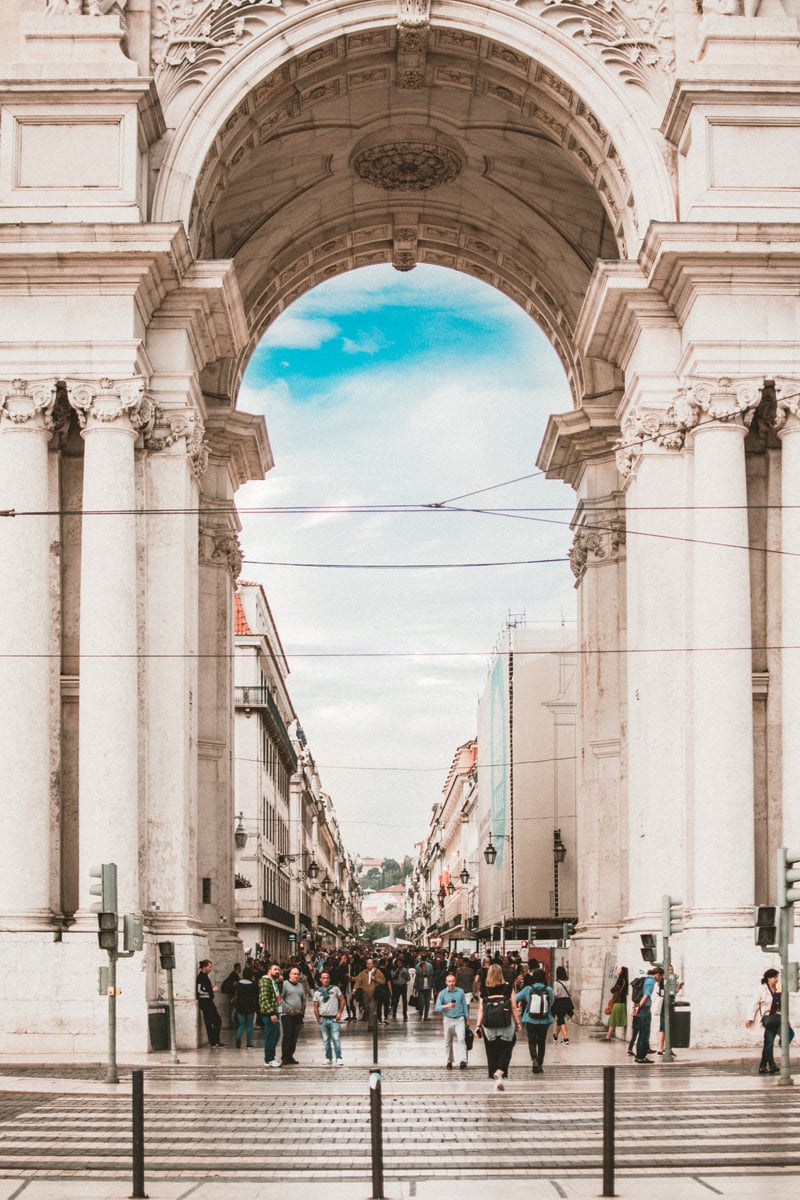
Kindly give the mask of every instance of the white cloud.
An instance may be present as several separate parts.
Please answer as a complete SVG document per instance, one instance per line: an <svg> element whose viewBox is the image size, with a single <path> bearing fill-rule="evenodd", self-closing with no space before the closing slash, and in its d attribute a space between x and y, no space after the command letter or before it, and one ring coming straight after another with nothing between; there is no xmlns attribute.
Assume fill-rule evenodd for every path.
<svg viewBox="0 0 800 1200"><path fill-rule="evenodd" d="M400 514L388 512L251 516L243 519L242 544L247 560L340 563L476 562L561 557L558 565L432 571L323 570L245 565L246 577L263 582L292 668L288 686L326 788L332 795L348 846L357 851L401 858L425 832L456 747L475 734L475 711L493 645L508 612L526 611L529 623L575 620L575 595L566 557L574 498L567 486L537 477L459 502L467 509L504 506L562 508L561 513L521 513L516 517L436 510ZM504 312L519 335L519 360L486 364L484 345L479 358L443 359L439 369L433 347L416 347L398 367L353 356L353 372L324 381L324 403L295 404L286 385L242 389L241 407L266 413L276 466L264 483L250 483L238 496L239 505L426 504L533 473L548 413L570 407L567 387L556 358L530 320L498 294L482 288L483 302ZM281 321L296 315L297 330L338 331L337 313L378 310L385 301L386 284L370 271L340 277L300 300ZM463 313L481 291L475 281L450 273L410 289L417 302L449 303Z"/></svg>
<svg viewBox="0 0 800 1200"><path fill-rule="evenodd" d="M266 332L263 339L269 346L290 349L317 349L327 342L337 337L340 331L338 327L333 321L317 316L306 317L292 310L280 315Z"/></svg>

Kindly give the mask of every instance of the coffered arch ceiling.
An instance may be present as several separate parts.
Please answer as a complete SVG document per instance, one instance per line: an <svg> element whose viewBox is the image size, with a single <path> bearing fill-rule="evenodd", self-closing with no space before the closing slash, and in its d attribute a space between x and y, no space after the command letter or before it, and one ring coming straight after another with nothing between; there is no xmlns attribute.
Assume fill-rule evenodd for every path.
<svg viewBox="0 0 800 1200"><path fill-rule="evenodd" d="M189 224L193 248L202 258L233 258L252 332L241 361L245 360L270 322L303 292L341 271L391 261L402 271L427 262L466 271L498 287L528 311L546 332L562 360L576 401L591 383L572 336L595 260L624 257L639 233L630 183L613 138L575 90L532 58L489 37L447 28L394 25L337 36L285 61L253 85L228 116L213 141L197 177Z"/></svg>

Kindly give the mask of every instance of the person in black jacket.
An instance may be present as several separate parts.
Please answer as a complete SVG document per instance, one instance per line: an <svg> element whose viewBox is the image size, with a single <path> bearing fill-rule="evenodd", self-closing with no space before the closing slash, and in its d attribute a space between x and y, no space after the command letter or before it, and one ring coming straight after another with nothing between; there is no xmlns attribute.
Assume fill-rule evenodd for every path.
<svg viewBox="0 0 800 1200"><path fill-rule="evenodd" d="M214 993L219 991L219 987L212 985L209 977L213 964L210 960L204 959L199 962L199 971L196 981L196 994L198 1002L204 1021L210 1047L215 1048L221 1045L220 1040L221 1020L214 1001Z"/></svg>
<svg viewBox="0 0 800 1200"><path fill-rule="evenodd" d="M258 986L254 980L254 973L251 968L246 967L240 980L236 982L233 1000L237 1017L236 1040L236 1047L240 1049L242 1036L246 1031L246 1048L253 1048L253 1029L255 1016L258 1006Z"/></svg>

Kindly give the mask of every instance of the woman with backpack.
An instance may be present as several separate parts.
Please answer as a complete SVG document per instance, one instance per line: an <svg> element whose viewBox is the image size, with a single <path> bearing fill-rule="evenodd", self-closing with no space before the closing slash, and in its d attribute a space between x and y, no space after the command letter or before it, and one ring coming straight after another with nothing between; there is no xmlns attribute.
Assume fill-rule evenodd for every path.
<svg viewBox="0 0 800 1200"><path fill-rule="evenodd" d="M552 1013L554 998L553 990L547 984L547 978L544 970L539 968L532 972L533 984L522 988L516 995L516 1002L523 1014L522 1021L526 1031L532 1063L532 1073L542 1074L548 1031L554 1020Z"/></svg>
<svg viewBox="0 0 800 1200"><path fill-rule="evenodd" d="M480 991L480 1000L475 1032L477 1037L483 1037L486 1053L488 1076L493 1078L498 1091L504 1090L504 1080L508 1077L510 1061L517 1033L522 1029L515 996L511 987L505 980L501 966L495 962L488 967L485 982Z"/></svg>

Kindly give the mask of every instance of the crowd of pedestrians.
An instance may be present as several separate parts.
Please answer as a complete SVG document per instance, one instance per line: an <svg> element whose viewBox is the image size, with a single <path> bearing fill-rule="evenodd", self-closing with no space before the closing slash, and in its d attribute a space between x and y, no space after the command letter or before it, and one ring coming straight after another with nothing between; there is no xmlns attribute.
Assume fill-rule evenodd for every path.
<svg viewBox="0 0 800 1200"><path fill-rule="evenodd" d="M446 958L444 953L396 949L388 953L375 949L371 952L350 952L294 958L283 964L248 958L243 970L238 963L219 987L211 982L212 962L201 960L195 990L211 1048L219 1047L222 1022L214 995L220 991L229 997L230 1024L236 1047L253 1048L255 1026L263 1028L264 1063L271 1068L297 1065L295 1053L306 1018L310 1013L319 1026L326 1065L342 1064L341 1023L362 1021L370 1031L394 1021L442 1019L445 1069L465 1069L476 1038L483 1039L488 1076L503 1090L518 1036L525 1035L533 1075L543 1074L548 1040L569 1046L568 1020L575 1014L565 966L559 965L551 982L539 962L523 963L517 954L479 958L475 952ZM666 1009L675 1002L682 986L673 973L666 983L662 965L654 964L646 974L631 979L626 966L617 967L605 1010L608 1021L605 1040L626 1040L628 1053L639 1064L652 1064L652 1054L664 1054ZM777 1073L773 1050L780 1035L780 972L771 968L765 972L746 1027L762 1026L763 1040L759 1074ZM471 1005L477 1005L474 1029L471 1024Z"/></svg>

